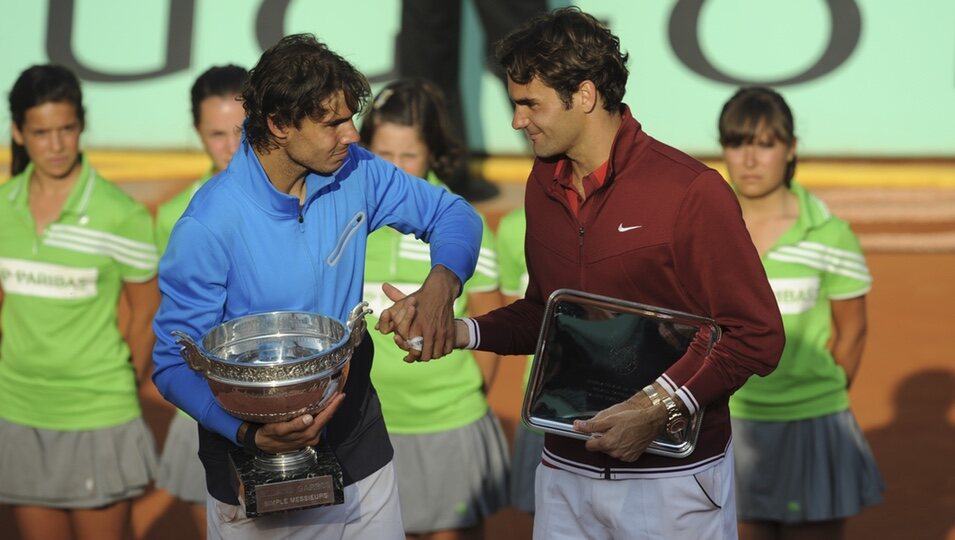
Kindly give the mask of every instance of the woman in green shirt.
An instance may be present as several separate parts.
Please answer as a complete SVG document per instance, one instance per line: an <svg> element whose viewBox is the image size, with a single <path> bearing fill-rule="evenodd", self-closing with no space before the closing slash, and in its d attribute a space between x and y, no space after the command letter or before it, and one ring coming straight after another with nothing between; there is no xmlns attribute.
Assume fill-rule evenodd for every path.
<svg viewBox="0 0 955 540"><path fill-rule="evenodd" d="M129 526L132 499L145 491L156 465L152 438L142 419L137 389L149 369L153 340L151 323L159 298L156 282L157 256L149 211L111 183L101 178L80 153L80 138L86 124L80 87L75 75L61 66L37 65L21 73L9 94L12 123L12 179L0 187L0 356L0 503L11 504L23 539L124 539ZM128 326L123 333L117 325L117 307L121 290L131 306Z"/></svg>
<svg viewBox="0 0 955 540"><path fill-rule="evenodd" d="M741 539L842 539L846 518L881 500L882 483L871 452L849 408L848 389L861 361L866 333L865 297L872 283L859 242L846 222L830 214L824 203L795 183L796 147L792 113L782 96L769 88L742 88L725 105L719 120L720 142L731 182L739 198L744 221L762 261L782 314L786 336L785 350L776 370L765 377L752 377L730 399L735 454L739 531Z"/></svg>

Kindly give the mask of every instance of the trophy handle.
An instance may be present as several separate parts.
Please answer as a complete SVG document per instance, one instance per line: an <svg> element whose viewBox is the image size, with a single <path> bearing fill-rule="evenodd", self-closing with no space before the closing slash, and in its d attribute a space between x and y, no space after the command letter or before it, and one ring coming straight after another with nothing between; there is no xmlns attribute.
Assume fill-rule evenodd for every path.
<svg viewBox="0 0 955 540"><path fill-rule="evenodd" d="M209 372L211 367L211 363L203 354L195 341L188 335L180 331L172 331L171 334L178 338L177 343L181 345L180 354L190 368L198 372Z"/></svg>
<svg viewBox="0 0 955 540"><path fill-rule="evenodd" d="M348 343L356 348L360 343L366 328L365 316L373 313L373 310L369 308L368 302L362 301L354 307L351 311L346 325L349 331L350 335Z"/></svg>

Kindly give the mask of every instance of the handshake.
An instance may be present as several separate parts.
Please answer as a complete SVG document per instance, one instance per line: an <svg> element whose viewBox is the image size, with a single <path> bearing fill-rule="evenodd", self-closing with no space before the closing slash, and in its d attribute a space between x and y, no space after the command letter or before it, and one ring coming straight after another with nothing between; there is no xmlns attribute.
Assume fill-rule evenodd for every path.
<svg viewBox="0 0 955 540"><path fill-rule="evenodd" d="M434 266L420 289L410 294L406 294L386 282L381 289L394 304L380 314L376 329L384 334L393 334L396 345L408 353L403 360L407 362L427 361L445 356L455 348L462 348L468 344L468 334L464 322L454 320L453 304L461 290L461 284L456 275L442 265Z"/></svg>

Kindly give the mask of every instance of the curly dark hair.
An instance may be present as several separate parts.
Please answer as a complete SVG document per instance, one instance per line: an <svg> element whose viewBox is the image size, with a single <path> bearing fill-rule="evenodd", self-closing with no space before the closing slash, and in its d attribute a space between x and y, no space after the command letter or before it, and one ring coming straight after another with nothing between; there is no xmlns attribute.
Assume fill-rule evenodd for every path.
<svg viewBox="0 0 955 540"><path fill-rule="evenodd" d="M85 127L85 111L82 101L82 91L77 77L68 68L58 65L46 64L44 65L34 65L22 72L15 82L9 94L9 108L12 121L18 129L22 129L28 109L48 103L68 103L73 105L81 127ZM12 175L16 175L23 171L31 160L24 147L11 140L11 161L10 170Z"/></svg>
<svg viewBox="0 0 955 540"><path fill-rule="evenodd" d="M347 106L355 114L360 113L370 94L370 86L364 75L348 62L310 34L295 34L284 37L275 45L263 53L257 64L251 71L241 96L247 117L246 138L257 151L270 151L278 146L268 127L269 118L277 126L298 128L306 116L315 121L321 121L330 111L327 106L329 99L342 92Z"/></svg>
<svg viewBox="0 0 955 540"><path fill-rule="evenodd" d="M796 141L793 113L780 93L768 87L752 86L740 88L724 105L718 121L719 141L722 147L736 148L744 144L752 144L761 128L769 129L775 139L790 147ZM791 186L797 160L795 156L787 165L784 178L787 187Z"/></svg>
<svg viewBox="0 0 955 540"><path fill-rule="evenodd" d="M443 94L435 84L423 79L406 79L390 83L380 91L368 109L363 120L360 132L362 144L369 148L377 126L384 123L413 127L427 148L430 157L429 166L443 181L450 178L457 166L463 153L463 145L452 135Z"/></svg>
<svg viewBox="0 0 955 540"><path fill-rule="evenodd" d="M496 44L496 57L510 79L519 84L528 84L535 77L547 86L555 90L567 108L571 105L571 98L584 80L592 81L603 99L603 108L610 112L619 112L629 73L627 66L628 54L621 52L619 40L607 27L590 15L573 6L536 16Z"/></svg>

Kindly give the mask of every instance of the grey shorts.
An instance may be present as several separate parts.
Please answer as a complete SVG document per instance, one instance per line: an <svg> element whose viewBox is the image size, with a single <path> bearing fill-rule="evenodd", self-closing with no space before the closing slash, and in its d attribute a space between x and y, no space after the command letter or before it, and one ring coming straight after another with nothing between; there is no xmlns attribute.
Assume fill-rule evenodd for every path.
<svg viewBox="0 0 955 540"><path fill-rule="evenodd" d="M199 445L196 421L178 411L171 421L160 459L158 472L156 476L156 486L189 503L205 505L207 493L204 468L198 457L198 449Z"/></svg>
<svg viewBox="0 0 955 540"><path fill-rule="evenodd" d="M115 427L84 431L59 431L40 429L0 420L0 503L70 509L97 508L140 495L152 479L156 466L154 440L141 417Z"/></svg>
<svg viewBox="0 0 955 540"><path fill-rule="evenodd" d="M789 422L769 422L732 419L738 514L741 520L766 520L787 523L799 523L840 519L859 513L863 507L880 503L882 496L883 484L870 448L851 412L847 410L818 418Z"/></svg>
<svg viewBox="0 0 955 540"><path fill-rule="evenodd" d="M489 410L486 415L464 427L448 431L418 435L391 435L403 523L406 533L418 533L471 527L487 516L506 506L509 458L505 437L496 417Z"/></svg>
<svg viewBox="0 0 955 540"><path fill-rule="evenodd" d="M529 513L535 513L535 479L537 467L540 463L544 444L544 436L542 432L533 431L521 423L515 431L515 440L511 471L510 494L510 504L519 510Z"/></svg>

